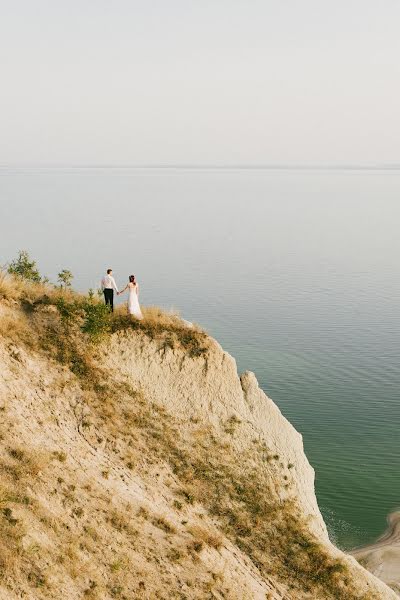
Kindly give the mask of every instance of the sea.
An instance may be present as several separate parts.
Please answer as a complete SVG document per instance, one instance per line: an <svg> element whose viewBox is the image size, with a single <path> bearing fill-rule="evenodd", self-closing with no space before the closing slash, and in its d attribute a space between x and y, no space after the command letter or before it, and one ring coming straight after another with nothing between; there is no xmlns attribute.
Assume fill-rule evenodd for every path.
<svg viewBox="0 0 400 600"><path fill-rule="evenodd" d="M303 437L306 454L316 473L316 494L332 540L345 550L371 542L385 530L387 514L400 506L400 171L395 169L345 169L168 167L1 168L0 173L0 263L5 266L22 249L28 250L42 273L55 283L60 269L71 269L74 287L82 291L97 289L106 268L112 268L118 285L122 286L133 273L141 286L141 303L179 311L185 319L199 323L235 357L239 371L254 371L263 390L270 396Z"/></svg>

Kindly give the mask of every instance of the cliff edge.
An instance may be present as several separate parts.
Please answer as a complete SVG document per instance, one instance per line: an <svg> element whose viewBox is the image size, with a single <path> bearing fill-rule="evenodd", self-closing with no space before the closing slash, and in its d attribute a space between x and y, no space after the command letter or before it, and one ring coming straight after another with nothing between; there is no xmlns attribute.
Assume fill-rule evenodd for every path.
<svg viewBox="0 0 400 600"><path fill-rule="evenodd" d="M301 436L281 414L277 406L260 389L253 373L238 375L234 359L202 331L156 309L147 309L144 322L133 322L123 314L107 315L95 300L39 286L11 285L3 280L0 286L0 568L0 598L5 600L80 599L253 599L286 600L319 599L365 600L398 598L392 590L331 544L314 495L314 473L304 453Z"/></svg>

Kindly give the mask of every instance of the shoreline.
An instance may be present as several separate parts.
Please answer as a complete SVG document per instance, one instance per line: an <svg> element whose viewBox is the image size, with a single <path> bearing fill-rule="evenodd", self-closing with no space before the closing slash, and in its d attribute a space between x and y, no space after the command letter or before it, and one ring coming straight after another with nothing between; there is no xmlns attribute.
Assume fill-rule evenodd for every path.
<svg viewBox="0 0 400 600"><path fill-rule="evenodd" d="M374 542L365 546L355 548L348 553L356 559L367 569L384 582L400 595L400 510L396 510L388 515L387 520L388 525L386 531Z"/></svg>

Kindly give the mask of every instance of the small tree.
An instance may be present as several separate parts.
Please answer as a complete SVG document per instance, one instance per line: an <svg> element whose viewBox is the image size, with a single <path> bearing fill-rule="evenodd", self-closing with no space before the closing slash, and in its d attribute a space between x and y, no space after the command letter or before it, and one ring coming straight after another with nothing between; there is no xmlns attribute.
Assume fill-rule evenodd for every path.
<svg viewBox="0 0 400 600"><path fill-rule="evenodd" d="M71 282L73 278L72 272L67 269L63 269L58 275L58 280L60 284L61 287L68 288L66 287L71 287Z"/></svg>
<svg viewBox="0 0 400 600"><path fill-rule="evenodd" d="M35 261L30 259L28 252L24 250L20 250L17 259L13 260L10 264L8 268L8 273L19 277L23 279L37 283L41 283L41 277L36 265Z"/></svg>

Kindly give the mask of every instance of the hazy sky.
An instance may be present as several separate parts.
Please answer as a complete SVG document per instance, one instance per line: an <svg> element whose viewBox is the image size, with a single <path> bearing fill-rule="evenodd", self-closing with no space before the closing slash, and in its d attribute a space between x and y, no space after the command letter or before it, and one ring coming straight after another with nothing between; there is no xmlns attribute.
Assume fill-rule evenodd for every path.
<svg viewBox="0 0 400 600"><path fill-rule="evenodd" d="M0 0L0 164L133 164L176 163L215 164L238 163L324 162L347 163L400 162L400 2L394 0L201 0Z"/></svg>

